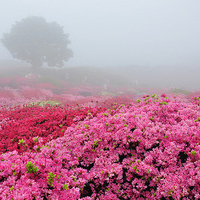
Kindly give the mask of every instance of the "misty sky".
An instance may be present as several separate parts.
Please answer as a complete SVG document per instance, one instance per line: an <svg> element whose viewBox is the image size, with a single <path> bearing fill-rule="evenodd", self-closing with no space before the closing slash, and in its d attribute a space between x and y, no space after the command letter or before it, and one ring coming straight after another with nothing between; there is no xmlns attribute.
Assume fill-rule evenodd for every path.
<svg viewBox="0 0 200 200"><path fill-rule="evenodd" d="M16 22L28 16L41 16L45 18L47 22L55 21L59 24L64 27L65 32L69 34L69 38L71 42L70 47L74 53L74 57L69 60L67 66L113 66L139 64L142 65L170 65L174 66L179 65L200 66L200 24L200 0L5 0L0 0L0 36L2 39L3 33L10 32L11 26ZM10 59L11 57L8 51L0 43L0 59Z"/></svg>

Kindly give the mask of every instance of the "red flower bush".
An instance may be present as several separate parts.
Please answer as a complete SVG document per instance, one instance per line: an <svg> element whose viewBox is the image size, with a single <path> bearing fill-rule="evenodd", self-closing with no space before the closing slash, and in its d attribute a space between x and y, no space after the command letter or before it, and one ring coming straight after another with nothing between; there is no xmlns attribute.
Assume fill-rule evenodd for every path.
<svg viewBox="0 0 200 200"><path fill-rule="evenodd" d="M29 200L56 199L70 199L74 200L81 199L85 200L100 199L119 199L123 200L142 199L200 199L200 193L200 109L197 104L190 102L181 102L174 99L169 99L164 94L160 97L151 97L147 96L140 100L135 104L116 106L102 113L98 113L95 118L89 113L83 122L77 116L78 124L73 124L67 128L63 137L60 137L47 143L42 148L38 138L34 138L38 145L33 148L38 152L24 152L21 156L17 151L9 152L0 155L0 199L25 199ZM11 123L9 117L5 115L4 120L4 126ZM45 119L39 118L38 123ZM58 114L55 114L53 118L57 118ZM24 144L23 139L19 143Z"/></svg>
<svg viewBox="0 0 200 200"><path fill-rule="evenodd" d="M87 107L74 109L70 107L58 107L46 106L42 107L38 106L30 106L28 107L20 107L14 108L10 110L0 111L0 153L16 150L20 153L28 150L32 150L35 143L32 138L39 136L43 140L43 144L49 141L58 137L63 136L64 132L71 124L76 123L83 120L88 116L89 111L91 116L96 116L97 112L101 112L106 109L97 108L93 108ZM25 142L18 142L22 140Z"/></svg>

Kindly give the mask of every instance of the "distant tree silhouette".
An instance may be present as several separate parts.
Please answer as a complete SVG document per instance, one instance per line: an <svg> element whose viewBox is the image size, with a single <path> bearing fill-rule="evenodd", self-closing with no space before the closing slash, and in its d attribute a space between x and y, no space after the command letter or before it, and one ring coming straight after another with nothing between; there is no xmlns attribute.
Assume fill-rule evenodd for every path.
<svg viewBox="0 0 200 200"><path fill-rule="evenodd" d="M47 23L45 19L41 17L32 16L23 19L15 24L11 29L10 33L6 33L3 35L2 42L3 44L9 51L14 58L26 61L28 63L30 63L35 71L39 68L45 63L49 66L56 67L63 67L64 61L68 61L69 58L73 56L73 52L67 47L70 41L68 39L68 34L65 34L62 27L55 22Z"/></svg>

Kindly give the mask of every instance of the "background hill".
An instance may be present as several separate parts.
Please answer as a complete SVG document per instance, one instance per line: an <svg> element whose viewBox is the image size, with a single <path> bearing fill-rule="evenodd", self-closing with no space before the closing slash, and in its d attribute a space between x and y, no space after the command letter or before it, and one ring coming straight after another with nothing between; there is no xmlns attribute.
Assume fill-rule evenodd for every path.
<svg viewBox="0 0 200 200"><path fill-rule="evenodd" d="M65 67L60 69L47 67L42 67L38 73L42 80L42 81L51 82L58 84L59 81L67 81L71 86L90 85L99 86L105 88L105 89L109 86L116 88L121 88L125 87L137 89L142 88L169 89L173 88L185 90L199 90L200 81L199 76L200 70L196 67L192 67L190 68L182 66L178 67L168 66L146 66L133 65L129 66L103 67L84 66L70 67ZM32 68L27 64L23 62L7 61L0 61L0 77L25 76L28 74L32 73Z"/></svg>

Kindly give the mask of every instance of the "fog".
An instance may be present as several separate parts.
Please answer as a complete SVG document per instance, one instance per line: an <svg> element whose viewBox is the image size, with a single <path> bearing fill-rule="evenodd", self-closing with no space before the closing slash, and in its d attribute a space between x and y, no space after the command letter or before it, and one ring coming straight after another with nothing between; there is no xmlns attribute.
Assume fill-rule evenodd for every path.
<svg viewBox="0 0 200 200"><path fill-rule="evenodd" d="M187 83L190 88L198 89L199 80L196 76L200 71L200 28L199 26L200 14L199 10L200 6L200 0L100 0L33 0L8 0L6 1L0 0L1 4L0 11L0 36L2 39L3 33L8 33L14 23L28 16L41 16L45 18L48 23L54 21L64 27L64 31L69 34L69 39L71 42L69 46L75 55L66 63L66 67L82 66L99 67L115 67L121 73L125 68L133 71L138 75L137 79L145 79L148 83L148 74L154 75L157 73L162 74L167 72L169 83L174 82L169 87L178 87L187 88ZM9 60L13 58L4 46L0 42L0 60ZM159 77L161 82L163 77Z"/></svg>

